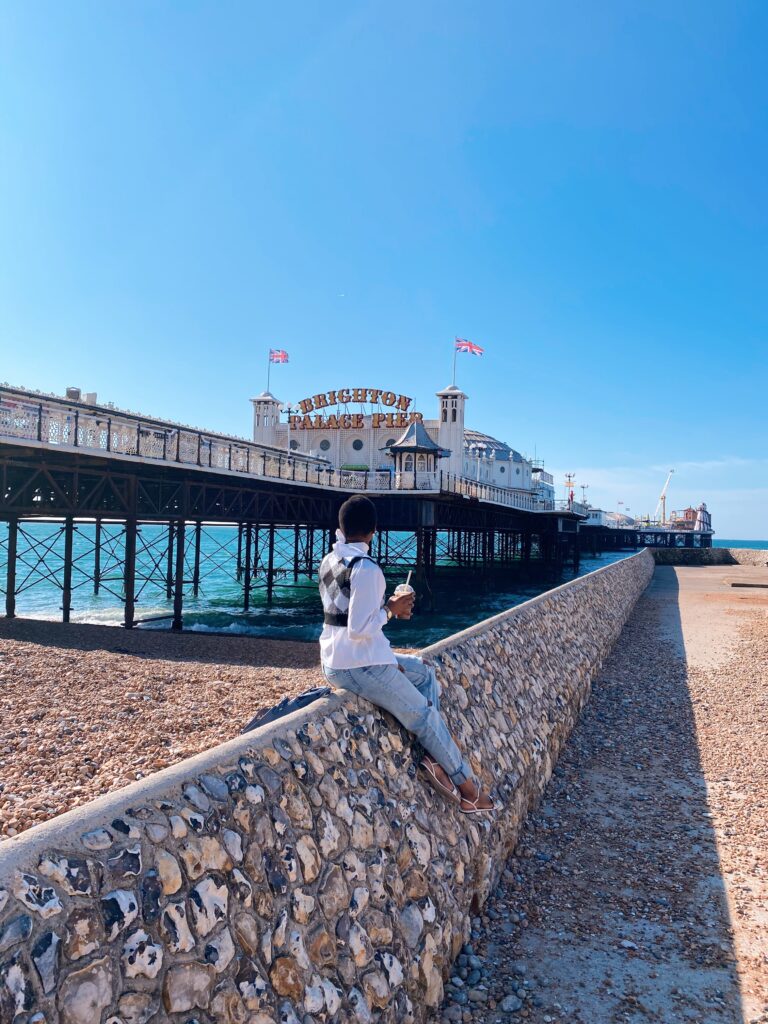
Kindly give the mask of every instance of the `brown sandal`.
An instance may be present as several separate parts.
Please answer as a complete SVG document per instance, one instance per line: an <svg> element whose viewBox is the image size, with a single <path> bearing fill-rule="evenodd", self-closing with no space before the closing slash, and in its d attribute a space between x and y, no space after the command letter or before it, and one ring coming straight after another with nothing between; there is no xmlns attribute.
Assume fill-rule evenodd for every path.
<svg viewBox="0 0 768 1024"><path fill-rule="evenodd" d="M480 800L483 794L480 784L476 781L477 790L477 794L474 801L462 795L459 790L460 806L460 810L465 814L480 814L493 812L496 808L493 799L489 793L488 797L491 801L491 807L482 807L478 806ZM466 808L462 805L469 805Z"/></svg>
<svg viewBox="0 0 768 1024"><path fill-rule="evenodd" d="M460 794L456 786L449 779L450 789L446 787L435 771L437 762L428 755L426 755L419 766L424 770L428 782L434 788L443 796L448 799L458 802L460 799Z"/></svg>

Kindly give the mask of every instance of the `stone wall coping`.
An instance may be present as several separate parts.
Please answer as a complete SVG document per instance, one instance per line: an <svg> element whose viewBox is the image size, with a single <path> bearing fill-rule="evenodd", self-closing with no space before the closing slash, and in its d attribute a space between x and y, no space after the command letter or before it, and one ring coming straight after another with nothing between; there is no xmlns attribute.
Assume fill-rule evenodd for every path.
<svg viewBox="0 0 768 1024"><path fill-rule="evenodd" d="M359 703L359 699L349 694L332 694L259 729L240 735L128 785L50 819L0 843L0 882L15 870L28 870L38 856L55 848L63 852L71 846L79 847L81 834L94 830L124 814L126 810L156 799L168 799L181 794L182 786L201 774L218 772L223 765L236 765L238 758L255 747L261 747L319 716L326 716L343 707ZM561 592L579 589L600 574L610 571L618 562L613 562L583 576L560 585L420 650L422 656L437 657L469 639L478 636L500 623L524 614ZM649 550L643 549L626 560L650 556Z"/></svg>

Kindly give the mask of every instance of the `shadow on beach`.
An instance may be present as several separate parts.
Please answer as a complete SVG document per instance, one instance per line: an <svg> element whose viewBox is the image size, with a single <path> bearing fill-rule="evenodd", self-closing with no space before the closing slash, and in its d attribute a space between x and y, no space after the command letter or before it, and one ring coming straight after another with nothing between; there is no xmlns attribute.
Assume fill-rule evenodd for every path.
<svg viewBox="0 0 768 1024"><path fill-rule="evenodd" d="M97 651L128 655L139 658L224 665L268 666L276 668L309 668L319 665L319 650L316 642L288 641L255 637L191 632L175 633L169 630L127 630L120 627L73 623L66 624L44 620L18 618L14 619L0 618L0 639L10 639L64 650Z"/></svg>
<svg viewBox="0 0 768 1024"><path fill-rule="evenodd" d="M703 696L690 679L680 615L678 577L673 567L658 567L647 593L642 597L594 685L592 697L559 762L541 805L526 823L514 857L508 863L498 890L475 921L473 951L483 962L481 977L459 969L459 985L448 987L448 999L432 1020L492 1023L516 1019L505 1014L526 1011L527 1021L589 1024L711 1022L734 1024L745 1020L717 835L709 808L693 704Z"/></svg>

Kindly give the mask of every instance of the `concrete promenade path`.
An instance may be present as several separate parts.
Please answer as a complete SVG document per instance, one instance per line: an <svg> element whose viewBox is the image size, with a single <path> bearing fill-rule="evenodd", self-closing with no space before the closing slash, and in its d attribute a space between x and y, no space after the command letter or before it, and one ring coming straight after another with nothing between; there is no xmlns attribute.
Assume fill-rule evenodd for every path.
<svg viewBox="0 0 768 1024"><path fill-rule="evenodd" d="M457 963L445 1002L432 1019L446 1021L618 1024L648 1022L768 1022L768 588L729 586L730 582L768 583L768 570L755 567L659 567L595 684L589 704L562 757L540 807L529 820L497 893L474 922L473 939Z"/></svg>

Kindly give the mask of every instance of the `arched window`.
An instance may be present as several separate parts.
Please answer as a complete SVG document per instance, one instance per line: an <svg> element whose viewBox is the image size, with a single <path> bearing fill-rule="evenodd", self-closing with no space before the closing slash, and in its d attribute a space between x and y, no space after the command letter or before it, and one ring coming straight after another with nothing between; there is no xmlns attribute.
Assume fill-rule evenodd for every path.
<svg viewBox="0 0 768 1024"><path fill-rule="evenodd" d="M456 422L457 420L457 409L454 407L452 410L452 422Z"/></svg>
<svg viewBox="0 0 768 1024"><path fill-rule="evenodd" d="M426 471L426 456L423 454L419 454L417 457L417 471Z"/></svg>
<svg viewBox="0 0 768 1024"><path fill-rule="evenodd" d="M404 461L404 470L407 472L412 472L414 467L414 462L412 454L406 454Z"/></svg>
<svg viewBox="0 0 768 1024"><path fill-rule="evenodd" d="M447 408L444 406L442 410L442 422L447 422Z"/></svg>

